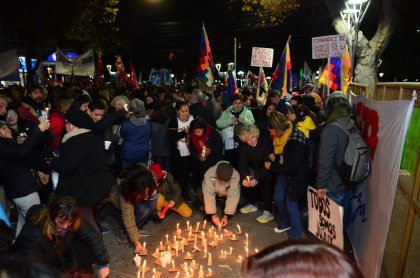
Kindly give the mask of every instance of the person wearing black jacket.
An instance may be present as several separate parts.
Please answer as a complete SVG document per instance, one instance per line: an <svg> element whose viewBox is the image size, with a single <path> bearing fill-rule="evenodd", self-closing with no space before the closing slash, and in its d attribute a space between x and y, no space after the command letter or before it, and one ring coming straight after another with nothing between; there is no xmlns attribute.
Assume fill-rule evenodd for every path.
<svg viewBox="0 0 420 278"><path fill-rule="evenodd" d="M13 253L17 254L21 257L25 257L29 262L33 259L37 260L41 260L52 268L56 268L64 272L69 272L80 271L78 263L78 254L71 253L71 247L76 236L88 245L99 268L97 277L107 277L109 274L109 256L105 246L101 237L82 215L76 199L70 196L63 196L49 202L46 206L40 205L35 205L30 208L27 215L27 221L18 237L12 247ZM90 268L83 271L91 272Z"/></svg>
<svg viewBox="0 0 420 278"><path fill-rule="evenodd" d="M40 173L31 169L28 164L27 161L31 153L38 143L42 133L48 129L49 125L48 121L41 120L37 127L33 128L32 133L25 142L19 144L13 139L11 130L4 121L0 121L0 178L4 187L6 197L14 203L18 210L18 221L16 229L16 235L17 237L25 221L26 212L32 205L41 203L37 190L41 188L40 181Z"/></svg>
<svg viewBox="0 0 420 278"><path fill-rule="evenodd" d="M258 129L255 125L245 125L241 130L239 134L239 138L243 143L239 145L238 160L238 167L243 187L243 191L248 204L239 210L243 213L248 213L257 211L256 203L258 199L258 195L262 195L263 203L263 214L256 219L259 223L266 223L274 218L272 211L273 187L273 180L266 169L264 168L264 164L269 154L273 152L273 145L269 138L264 135L264 133L260 133Z"/></svg>

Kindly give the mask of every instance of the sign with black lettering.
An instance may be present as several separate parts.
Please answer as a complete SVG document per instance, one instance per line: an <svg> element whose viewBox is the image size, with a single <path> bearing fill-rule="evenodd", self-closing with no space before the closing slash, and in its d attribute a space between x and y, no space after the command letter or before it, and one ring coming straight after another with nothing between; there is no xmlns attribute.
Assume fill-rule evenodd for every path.
<svg viewBox="0 0 420 278"><path fill-rule="evenodd" d="M319 59L335 57L341 57L346 55L346 37L343 35L333 35L329 36L317 37L312 38L312 59Z"/></svg>
<svg viewBox="0 0 420 278"><path fill-rule="evenodd" d="M316 188L308 187L307 197L308 201L308 230L319 239L325 242L335 245L342 250L344 242L343 237L343 207L340 206L331 199L327 197L320 199L318 198Z"/></svg>
<svg viewBox="0 0 420 278"><path fill-rule="evenodd" d="M273 57L274 53L274 49L268 48L253 47L252 49L251 66L260 67L272 67Z"/></svg>

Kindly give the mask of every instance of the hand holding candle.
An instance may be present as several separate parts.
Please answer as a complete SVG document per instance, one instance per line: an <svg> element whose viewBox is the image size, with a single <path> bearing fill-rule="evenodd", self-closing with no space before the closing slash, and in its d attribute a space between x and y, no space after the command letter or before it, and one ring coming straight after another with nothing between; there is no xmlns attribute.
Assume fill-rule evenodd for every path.
<svg viewBox="0 0 420 278"><path fill-rule="evenodd" d="M159 215L159 218L162 219L164 218L169 208L169 204L167 204Z"/></svg>

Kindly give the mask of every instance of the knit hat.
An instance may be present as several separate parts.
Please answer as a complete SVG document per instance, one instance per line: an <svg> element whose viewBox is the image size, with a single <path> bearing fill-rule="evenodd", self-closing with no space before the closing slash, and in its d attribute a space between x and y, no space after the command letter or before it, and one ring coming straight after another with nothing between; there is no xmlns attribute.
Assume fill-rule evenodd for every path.
<svg viewBox="0 0 420 278"><path fill-rule="evenodd" d="M94 125L94 123L90 116L85 112L82 111L78 109L70 109L65 115L65 119L69 122L75 126L79 128L92 129Z"/></svg>
<svg viewBox="0 0 420 278"><path fill-rule="evenodd" d="M228 181L231 179L233 172L233 167L227 162L222 162L218 164L216 171L217 178L224 181Z"/></svg>
<svg viewBox="0 0 420 278"><path fill-rule="evenodd" d="M156 163L152 163L149 168L154 174L156 178L156 180L160 180L162 177L166 179L167 173L166 171L162 171L161 166L160 164Z"/></svg>

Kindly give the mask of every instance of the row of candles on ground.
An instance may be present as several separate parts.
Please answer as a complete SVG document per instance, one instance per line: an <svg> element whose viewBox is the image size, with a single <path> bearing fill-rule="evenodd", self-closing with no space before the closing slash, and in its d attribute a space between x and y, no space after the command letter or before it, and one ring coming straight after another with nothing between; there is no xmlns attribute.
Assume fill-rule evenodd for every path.
<svg viewBox="0 0 420 278"><path fill-rule="evenodd" d="M207 265L212 266L212 254L208 251L207 246L216 247L218 246L218 242L224 239L223 234L217 235L215 227L211 227L208 232L208 239L213 238L211 242L207 243L206 233L199 230L207 230L206 226L207 222L206 219L201 227L198 221L194 231L188 220L186 224L187 226L188 236L186 239L182 237L182 231L179 227L179 223L177 223L176 230L173 240L173 244L171 244L168 233L166 236L167 251L162 241L152 256L158 260L155 263L163 267L171 264L172 268L169 269L169 272L177 272L176 278L180 276L180 271L175 267L175 263L171 256L178 257L180 251L184 254L184 246L188 246L188 242L194 241L194 247L191 253L201 252L201 248L197 245L199 237L201 240L201 246L203 249L203 254L202 258L207 258ZM184 257L184 260L189 260L193 261L189 265L186 261L181 267L185 274L185 277L194 277L194 270L199 269L197 277L212 276L212 271L209 267L206 275L202 266L196 263L194 259L194 255L188 252ZM138 269L138 278L144 278L145 273L151 269L146 264L146 259L141 265L141 257L137 254L134 260ZM235 233L225 229L223 231L227 238L232 241L240 240L235 235L242 235L241 227L237 224L237 232ZM229 247L229 252L221 249L219 259L226 259L228 255L232 255L233 247ZM245 233L245 259L249 254L248 246L249 242L249 238L247 233ZM160 272L157 272L155 268L153 268L153 278L157 278L160 277ZM147 255L146 243L143 243L144 252L139 255ZM242 263L243 258L240 254L235 262ZM221 232L221 225L218 226L218 231ZM227 265L224 265L229 269L231 268ZM256 254L259 249L255 249ZM196 235L201 232L200 236ZM192 233L196 233L193 237ZM174 252L170 250L174 248Z"/></svg>

